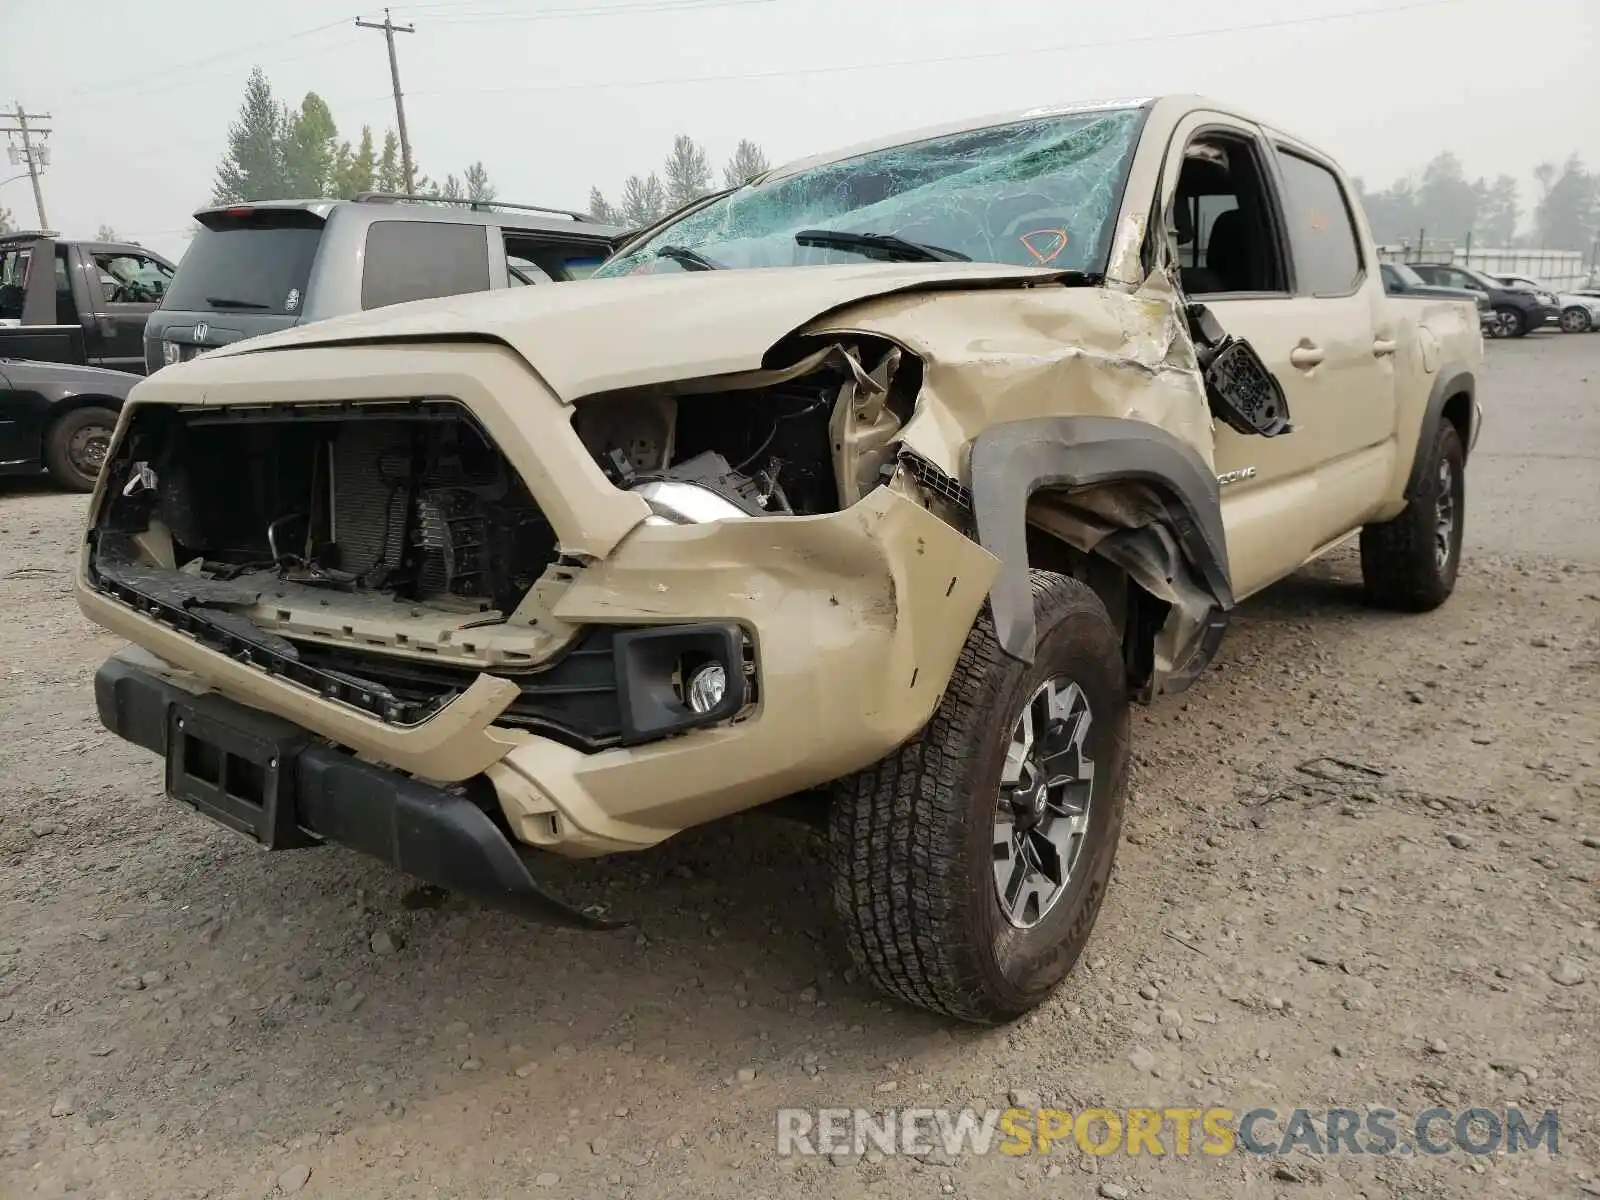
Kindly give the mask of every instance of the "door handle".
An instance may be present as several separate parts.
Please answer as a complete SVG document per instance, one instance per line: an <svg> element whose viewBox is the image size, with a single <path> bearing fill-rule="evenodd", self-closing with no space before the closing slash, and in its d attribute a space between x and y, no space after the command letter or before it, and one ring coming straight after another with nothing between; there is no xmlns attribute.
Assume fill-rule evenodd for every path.
<svg viewBox="0 0 1600 1200"><path fill-rule="evenodd" d="M1303 369L1311 369L1322 363L1326 355L1322 348L1311 344L1303 343L1294 348L1289 355L1290 361L1293 366Z"/></svg>
<svg viewBox="0 0 1600 1200"><path fill-rule="evenodd" d="M1380 357L1396 354L1397 344L1393 339L1378 338L1373 341L1373 355Z"/></svg>

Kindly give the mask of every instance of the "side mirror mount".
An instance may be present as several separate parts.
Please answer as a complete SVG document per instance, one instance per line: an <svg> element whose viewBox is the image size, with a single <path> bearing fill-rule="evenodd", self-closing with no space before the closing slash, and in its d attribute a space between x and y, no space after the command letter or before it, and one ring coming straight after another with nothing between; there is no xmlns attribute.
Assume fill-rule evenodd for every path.
<svg viewBox="0 0 1600 1200"><path fill-rule="evenodd" d="M1203 303L1188 304L1187 316L1211 410L1215 416L1240 434L1274 437L1294 431L1282 386L1248 341L1228 335Z"/></svg>

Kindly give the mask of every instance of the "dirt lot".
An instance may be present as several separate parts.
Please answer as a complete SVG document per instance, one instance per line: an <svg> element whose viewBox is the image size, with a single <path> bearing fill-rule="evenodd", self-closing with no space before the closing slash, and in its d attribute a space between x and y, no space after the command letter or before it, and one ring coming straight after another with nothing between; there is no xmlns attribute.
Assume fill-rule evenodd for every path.
<svg viewBox="0 0 1600 1200"><path fill-rule="evenodd" d="M1084 964L1048 1007L1010 1029L975 1032L883 1004L845 969L832 937L822 865L804 830L764 819L734 821L648 855L566 870L565 885L641 918L636 928L605 936L542 929L421 889L340 849L265 856L162 798L159 762L104 735L93 714L89 676L116 643L81 620L67 590L83 502L28 485L0 489L0 856L0 1196L375 1197L1179 1196L1600 1196L1600 520L1600 337L1541 336L1491 347L1488 427L1469 476L1469 556L1456 597L1435 615L1401 618L1362 609L1353 554L1344 551L1242 607L1217 667L1189 693L1136 714L1134 795L1113 888ZM1558 1108L1562 1120L1559 1156L1090 1157L1067 1145L1044 1157L777 1159L774 1111L781 1106L999 1106L1024 1103L1249 1107Z"/></svg>

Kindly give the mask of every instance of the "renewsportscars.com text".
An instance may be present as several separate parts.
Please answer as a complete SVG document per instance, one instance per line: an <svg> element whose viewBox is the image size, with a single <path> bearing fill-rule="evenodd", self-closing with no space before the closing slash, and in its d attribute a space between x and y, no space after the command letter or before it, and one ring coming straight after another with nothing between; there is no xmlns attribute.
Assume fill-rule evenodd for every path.
<svg viewBox="0 0 1600 1200"><path fill-rule="evenodd" d="M1551 1155L1559 1151L1559 1114L1553 1110L1530 1114L1516 1108L1427 1109L1410 1117L1383 1107L1275 1110L1271 1108L1173 1108L1005 1109L780 1109L777 1113L777 1152L782 1157L843 1154L928 1155L1046 1154L1057 1148L1095 1155L1224 1155L1235 1152L1281 1156L1297 1149L1314 1155L1422 1155L1516 1153L1543 1145Z"/></svg>

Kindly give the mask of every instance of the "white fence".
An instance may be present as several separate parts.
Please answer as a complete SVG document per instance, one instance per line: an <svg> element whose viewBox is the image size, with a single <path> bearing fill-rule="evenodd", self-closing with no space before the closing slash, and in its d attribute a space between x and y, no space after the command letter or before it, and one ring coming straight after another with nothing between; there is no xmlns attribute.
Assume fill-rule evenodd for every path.
<svg viewBox="0 0 1600 1200"><path fill-rule="evenodd" d="M1440 262L1469 267L1494 275L1519 274L1547 284L1558 290L1582 287L1591 280L1592 269L1588 257L1581 251L1547 250L1457 246L1452 243L1438 243L1431 241L1421 245L1402 244L1379 247L1380 260L1395 262Z"/></svg>

